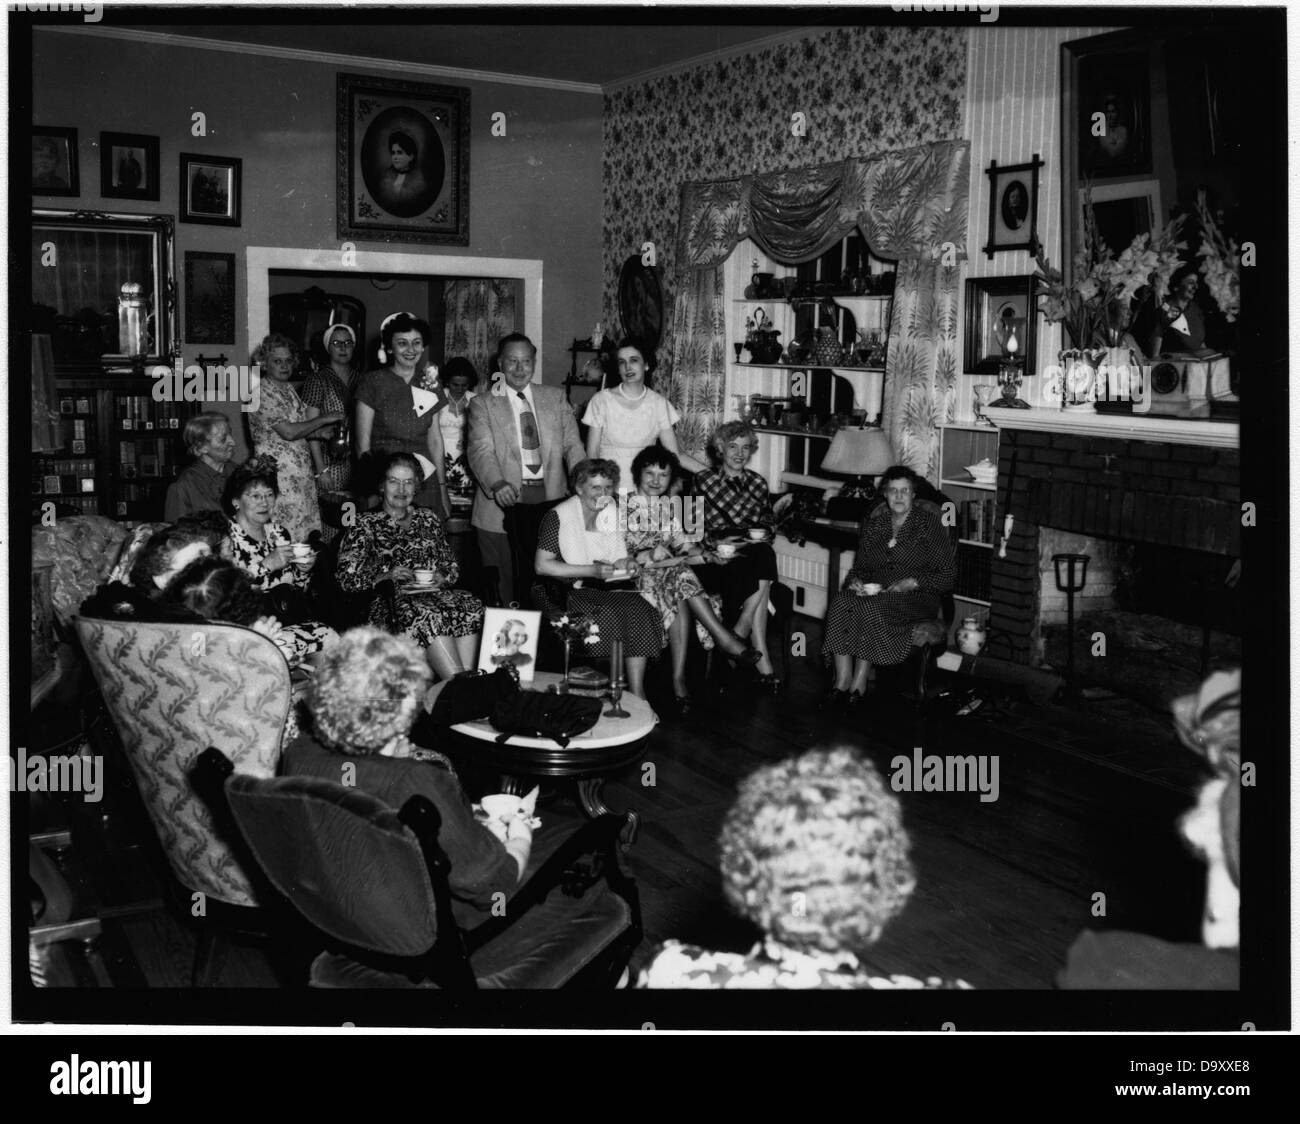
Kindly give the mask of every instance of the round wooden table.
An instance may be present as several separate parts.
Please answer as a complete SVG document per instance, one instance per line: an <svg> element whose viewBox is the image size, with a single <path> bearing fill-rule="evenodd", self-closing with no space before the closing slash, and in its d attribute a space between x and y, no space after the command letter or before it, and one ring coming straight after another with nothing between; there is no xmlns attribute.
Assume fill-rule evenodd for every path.
<svg viewBox="0 0 1300 1124"><path fill-rule="evenodd" d="M531 785L526 782L538 778L575 781L582 810L592 818L615 811L605 804L602 791L605 779L639 760L644 753L647 739L659 719L646 701L624 692L619 703L628 717L611 717L612 701L603 698L601 716L593 728L573 738L562 748L554 739L513 735L500 742L501 734L486 720L456 724L450 729L458 735L473 740L475 761L487 764L501 774L503 791L523 794ZM636 811L623 813L628 821L621 835L624 849L632 843L640 821ZM543 692L563 678L558 673L538 672L530 689ZM430 692L427 705L432 708L442 684Z"/></svg>

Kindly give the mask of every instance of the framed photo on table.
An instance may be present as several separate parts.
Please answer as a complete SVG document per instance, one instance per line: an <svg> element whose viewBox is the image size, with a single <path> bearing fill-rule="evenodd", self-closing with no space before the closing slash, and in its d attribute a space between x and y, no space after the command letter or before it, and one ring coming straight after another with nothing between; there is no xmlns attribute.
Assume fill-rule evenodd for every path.
<svg viewBox="0 0 1300 1124"><path fill-rule="evenodd" d="M337 90L337 237L463 245L469 245L469 205L470 93L468 89L401 80L339 74Z"/></svg>
<svg viewBox="0 0 1300 1124"><path fill-rule="evenodd" d="M993 258L996 252L1023 249L1032 253L1037 243L1037 219L1039 170L1044 164L1037 153L1030 163L1011 166L1000 166L994 160L985 171L990 180L989 193L988 240L983 248L988 258Z"/></svg>
<svg viewBox="0 0 1300 1124"><path fill-rule="evenodd" d="M521 685L530 685L535 675L542 614L538 611L488 607L485 611L477 668L490 673L507 664L513 664L519 672Z"/></svg>
<svg viewBox="0 0 1300 1124"><path fill-rule="evenodd" d="M241 226L242 159L206 155L181 153L180 158L180 222L235 226Z"/></svg>
<svg viewBox="0 0 1300 1124"><path fill-rule="evenodd" d="M100 132L101 197L156 201L160 200L159 165L160 139L153 136L111 132Z"/></svg>

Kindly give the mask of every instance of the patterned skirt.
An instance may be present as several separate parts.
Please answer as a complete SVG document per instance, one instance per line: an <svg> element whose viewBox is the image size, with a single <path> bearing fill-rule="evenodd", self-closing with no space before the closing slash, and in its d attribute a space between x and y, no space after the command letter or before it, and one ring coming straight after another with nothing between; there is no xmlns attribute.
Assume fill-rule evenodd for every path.
<svg viewBox="0 0 1300 1124"><path fill-rule="evenodd" d="M296 668L309 656L320 651L330 642L338 637L337 632L329 626L320 622L305 622L300 624L284 625L274 641L285 656L291 668Z"/></svg>
<svg viewBox="0 0 1300 1124"><path fill-rule="evenodd" d="M625 656L652 658L658 656L665 646L665 635L660 613L636 591L612 592L600 590L574 589L569 592L567 614L593 618L600 629L600 642L593 646L583 646L580 654L601 658L610 658L612 641L621 640Z"/></svg>
<svg viewBox="0 0 1300 1124"><path fill-rule="evenodd" d="M940 612L940 600L936 594L917 591L908 593L881 593L870 597L842 591L832 601L827 614L822 651L824 656L848 655L875 665L894 665L904 662L912 648L912 627L915 623L935 619Z"/></svg>
<svg viewBox="0 0 1300 1124"><path fill-rule="evenodd" d="M476 636L481 632L484 612L482 603L470 593L455 589L445 589L425 594L407 595L399 592L394 599L398 630L426 648L436 637L453 637ZM385 612L380 598L374 598L371 609L371 622L382 628L387 624Z"/></svg>

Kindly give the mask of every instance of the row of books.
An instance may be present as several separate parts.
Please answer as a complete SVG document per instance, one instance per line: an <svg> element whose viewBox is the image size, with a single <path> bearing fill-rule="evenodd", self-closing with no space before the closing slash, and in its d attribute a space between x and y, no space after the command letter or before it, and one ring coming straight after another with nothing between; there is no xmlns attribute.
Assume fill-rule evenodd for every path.
<svg viewBox="0 0 1300 1124"><path fill-rule="evenodd" d="M71 508L82 515L96 515L100 513L100 500L94 496L87 495L83 496L61 496L58 502L60 506Z"/></svg>
<svg viewBox="0 0 1300 1124"><path fill-rule="evenodd" d="M117 401L117 414L121 429L127 431L177 430L181 428L183 421L196 412L193 403L154 401L150 395L119 395Z"/></svg>
<svg viewBox="0 0 1300 1124"><path fill-rule="evenodd" d="M182 465L177 456L176 442L170 438L157 438L141 437L131 440L123 440L119 445L119 476L124 479L139 477L174 477L180 472Z"/></svg>
<svg viewBox="0 0 1300 1124"><path fill-rule="evenodd" d="M992 498L964 500L959 504L958 515L958 538L981 543L992 544L996 533L996 501Z"/></svg>
<svg viewBox="0 0 1300 1124"><path fill-rule="evenodd" d="M95 462L93 458L41 458L33 463L32 482L34 495L67 496L95 493Z"/></svg>
<svg viewBox="0 0 1300 1124"><path fill-rule="evenodd" d="M958 545L956 557L956 573L954 592L959 595L986 601L991 600L991 576L992 552L968 545Z"/></svg>

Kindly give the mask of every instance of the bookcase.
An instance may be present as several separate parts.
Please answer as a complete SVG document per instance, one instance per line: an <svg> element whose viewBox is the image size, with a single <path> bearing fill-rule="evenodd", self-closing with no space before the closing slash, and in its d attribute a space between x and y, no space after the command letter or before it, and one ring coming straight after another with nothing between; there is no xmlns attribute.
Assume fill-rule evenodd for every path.
<svg viewBox="0 0 1300 1124"><path fill-rule="evenodd" d="M998 464L999 431L991 426L954 424L940 427L939 487L957 506L957 572L953 595L956 608L954 630L965 616L974 616L985 624L989 615L993 550L1001 535L997 506L997 484L977 482L965 468L986 459Z"/></svg>
<svg viewBox="0 0 1300 1124"><path fill-rule="evenodd" d="M55 380L59 412L60 448L32 455L33 506L38 510L47 502L68 506L84 514L101 514L129 524L162 519L166 489L189 461L182 439L185 422L203 408L201 403L154 401L152 393L157 382L150 378L88 374L71 376L61 375Z"/></svg>
<svg viewBox="0 0 1300 1124"><path fill-rule="evenodd" d="M772 492L787 491L791 486L831 489L844 481L817 475L836 428L880 417L892 301L893 265L871 255L862 236L855 233L839 241L815 260L785 267L766 256L751 240L741 241L729 260L724 280L727 309L727 418L746 418L759 434L759 448L750 467L765 477ZM754 328L777 333L780 355L756 355L750 344ZM776 285L766 297L754 293L753 274L775 274ZM791 356L791 344L799 344L797 358Z"/></svg>

